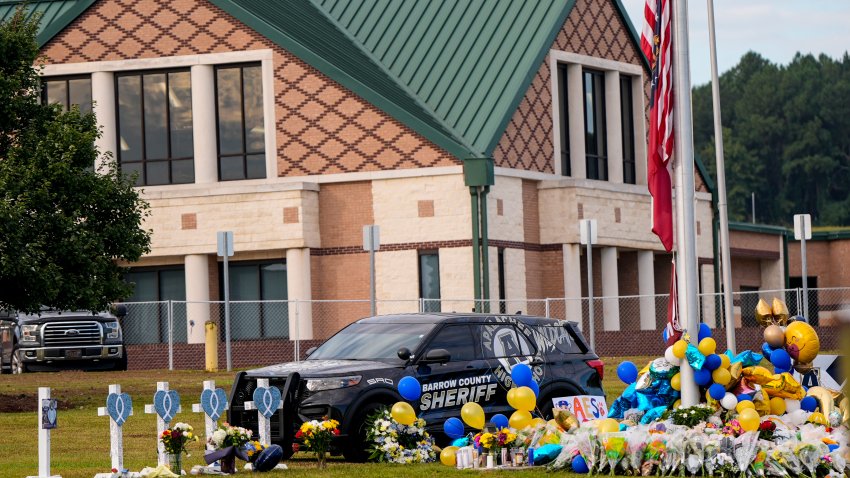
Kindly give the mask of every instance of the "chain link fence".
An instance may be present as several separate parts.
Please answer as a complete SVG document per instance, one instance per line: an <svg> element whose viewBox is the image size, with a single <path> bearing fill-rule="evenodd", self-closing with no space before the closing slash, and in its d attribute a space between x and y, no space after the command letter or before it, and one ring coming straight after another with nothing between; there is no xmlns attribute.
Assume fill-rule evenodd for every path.
<svg viewBox="0 0 850 478"><path fill-rule="evenodd" d="M223 370L227 367L227 339L229 331L231 364L234 370L302 359L310 348L318 345L350 323L373 314L370 300L330 300L296 301L265 301L231 301L228 314L224 302L197 302L175 301L126 303L129 312L122 322L130 369L205 369L209 363ZM668 294L648 296L597 297L593 299L591 324L591 301L587 299L558 298L477 302L471 299L413 300L376 301L376 313L380 315L404 313L481 311L498 314L524 314L577 321L586 339L594 341L594 349L601 356L631 356L662 355L665 347L661 335L667 320ZM819 334L823 350L838 349L838 325L850 321L850 288L808 289L809 314L803 314L803 289L736 292L733 297L736 349L761 350L762 330L755 321L755 308L760 298L770 303L774 297L785 301L791 315L806 315ZM725 319L722 294L702 294L699 298L700 321L710 326L719 349L726 349Z"/></svg>

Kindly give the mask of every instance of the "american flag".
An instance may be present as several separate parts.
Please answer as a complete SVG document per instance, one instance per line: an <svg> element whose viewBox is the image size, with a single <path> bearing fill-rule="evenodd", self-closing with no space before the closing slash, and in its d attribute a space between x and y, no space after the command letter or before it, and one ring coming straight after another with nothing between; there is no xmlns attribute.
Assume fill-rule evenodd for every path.
<svg viewBox="0 0 850 478"><path fill-rule="evenodd" d="M648 165L648 188L653 200L652 231L659 237L667 252L673 249L672 199L672 186L668 166L673 150L673 103L671 59L672 53L671 41L672 37L670 0L647 0L644 13L646 22L641 37L641 47L649 61L651 68L651 84L649 126Z"/></svg>

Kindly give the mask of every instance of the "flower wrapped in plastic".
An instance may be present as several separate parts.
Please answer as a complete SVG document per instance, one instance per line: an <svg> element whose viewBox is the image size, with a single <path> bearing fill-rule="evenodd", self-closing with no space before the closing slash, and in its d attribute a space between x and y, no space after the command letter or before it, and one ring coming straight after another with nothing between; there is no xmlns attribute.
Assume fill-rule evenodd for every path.
<svg viewBox="0 0 850 478"><path fill-rule="evenodd" d="M766 473L766 467L767 455L769 448L768 442L760 440L757 446L755 456L750 466L749 473L757 477L764 477Z"/></svg>
<svg viewBox="0 0 850 478"><path fill-rule="evenodd" d="M643 428L635 428L630 430L630 433L627 440L627 456L629 465L633 474L637 475L641 473L641 468L644 458L644 453L646 449L649 436L648 432Z"/></svg>
<svg viewBox="0 0 850 478"><path fill-rule="evenodd" d="M829 451L823 443L800 442L795 448L794 452L810 477L815 477L815 469L819 466L820 458Z"/></svg>
<svg viewBox="0 0 850 478"><path fill-rule="evenodd" d="M781 445L777 446L771 454L786 471L790 476L799 476L803 471L803 466L801 462L794 451L798 443L795 438L794 440L789 440Z"/></svg>
<svg viewBox="0 0 850 478"><path fill-rule="evenodd" d="M613 476L617 465L626 456L626 434L623 432L614 432L612 433L605 433L600 435L600 440L605 453L605 458L608 464L610 475Z"/></svg>
<svg viewBox="0 0 850 478"><path fill-rule="evenodd" d="M720 452L709 459L712 463L712 470L713 468L712 476L718 475L725 478L734 476L738 474L738 467L733 457L725 452Z"/></svg>
<svg viewBox="0 0 850 478"><path fill-rule="evenodd" d="M591 474L597 472L599 467L596 441L596 436L594 435L592 430L585 428L580 428L576 436L576 445L580 453L585 460L586 463Z"/></svg>
<svg viewBox="0 0 850 478"><path fill-rule="evenodd" d="M684 469L683 467L685 455L685 448L686 438L684 434L680 432L674 432L667 435L666 450L662 458L663 469L665 475L684 475Z"/></svg>
<svg viewBox="0 0 850 478"><path fill-rule="evenodd" d="M705 457L705 445L707 440L705 435L701 433L693 433L687 438L685 450L686 454L685 463L685 467L690 474L694 475L701 474Z"/></svg>
<svg viewBox="0 0 850 478"><path fill-rule="evenodd" d="M733 456L738 467L739 472L743 475L755 458L758 439L758 432L753 431L751 432L746 432L735 438L733 452Z"/></svg>
<svg viewBox="0 0 850 478"><path fill-rule="evenodd" d="M641 476L648 476L652 474L653 470L662 466L662 460L665 455L667 446L664 434L651 434L650 439L644 451L644 459L641 468Z"/></svg>
<svg viewBox="0 0 850 478"><path fill-rule="evenodd" d="M704 448L704 454L705 458L704 465L708 476L713 476L716 463L714 458L720 451L720 443L718 437L707 438Z"/></svg>

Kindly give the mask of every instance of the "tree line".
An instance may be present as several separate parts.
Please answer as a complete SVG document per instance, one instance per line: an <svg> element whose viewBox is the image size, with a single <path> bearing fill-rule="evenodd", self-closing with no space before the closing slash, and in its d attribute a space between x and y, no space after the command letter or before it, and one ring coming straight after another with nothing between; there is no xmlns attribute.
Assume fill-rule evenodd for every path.
<svg viewBox="0 0 850 478"><path fill-rule="evenodd" d="M721 104L729 216L731 221L750 221L752 217L750 202L754 192L756 221L761 224L792 225L794 214L810 213L816 226L850 226L850 56L846 53L839 61L824 55L817 56L797 54L788 65L776 65L753 51L743 56L738 64L720 76ZM693 87L694 140L696 153L707 165L711 175L716 175L711 83Z"/></svg>

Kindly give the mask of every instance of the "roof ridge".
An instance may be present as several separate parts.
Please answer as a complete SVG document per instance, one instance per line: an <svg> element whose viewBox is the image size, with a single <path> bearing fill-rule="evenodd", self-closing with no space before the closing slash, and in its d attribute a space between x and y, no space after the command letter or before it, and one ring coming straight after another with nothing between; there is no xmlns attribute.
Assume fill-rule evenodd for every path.
<svg viewBox="0 0 850 478"><path fill-rule="evenodd" d="M476 153L476 148L467 142L463 136L458 134L458 132L439 117L434 110L427 105L417 94L410 89L406 83L384 65L382 61L375 56L365 45L354 36L334 18L327 13L315 0L306 1L338 31L364 54L368 58L407 95L425 112L435 121L443 127L447 132L451 133L451 138L459 143L471 152ZM479 155L485 153L478 151Z"/></svg>

